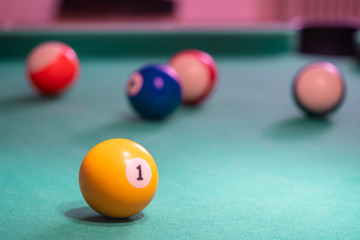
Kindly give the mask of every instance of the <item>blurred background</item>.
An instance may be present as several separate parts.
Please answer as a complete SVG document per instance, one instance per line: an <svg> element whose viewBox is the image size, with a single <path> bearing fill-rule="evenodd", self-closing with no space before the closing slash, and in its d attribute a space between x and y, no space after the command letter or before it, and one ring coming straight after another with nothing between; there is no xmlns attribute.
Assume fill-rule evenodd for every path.
<svg viewBox="0 0 360 240"><path fill-rule="evenodd" d="M250 26L267 24L271 23L283 25L298 19L310 19L320 21L352 22L357 21L360 15L360 1L356 0L100 0L0 0L0 25L2 29L25 28L73 27L94 25L98 24L120 28L132 23L142 23L157 24L162 23L174 26L186 27L199 26Z"/></svg>

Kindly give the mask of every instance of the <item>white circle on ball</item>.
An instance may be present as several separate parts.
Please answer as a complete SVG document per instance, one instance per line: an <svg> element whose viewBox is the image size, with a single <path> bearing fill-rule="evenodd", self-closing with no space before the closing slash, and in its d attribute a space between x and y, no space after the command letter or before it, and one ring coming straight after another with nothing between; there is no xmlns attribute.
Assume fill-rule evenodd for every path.
<svg viewBox="0 0 360 240"><path fill-rule="evenodd" d="M132 97L137 95L140 91L142 89L143 83L143 78L141 74L137 72L131 75L128 80L126 90L127 94Z"/></svg>
<svg viewBox="0 0 360 240"><path fill-rule="evenodd" d="M126 161L127 165L126 166L126 177L130 184L135 187L138 188L143 188L147 186L150 182L151 181L152 173L151 168L147 161L141 158L133 158Z"/></svg>
<svg viewBox="0 0 360 240"><path fill-rule="evenodd" d="M342 77L340 73L335 66L330 63L314 63L304 68L297 77L296 93L301 103L309 109L313 111L323 112L328 110L336 106L343 96L343 81Z"/></svg>
<svg viewBox="0 0 360 240"><path fill-rule="evenodd" d="M155 88L158 88L156 89L160 90L164 87L164 83L165 84L163 79L160 77L156 77L154 80L154 84Z"/></svg>
<svg viewBox="0 0 360 240"><path fill-rule="evenodd" d="M188 101L192 101L196 100L205 94L209 86L211 77L209 69L205 64L192 54L183 54L178 56L171 60L169 64L177 71L180 80L180 84L182 89L182 96L183 100Z"/></svg>

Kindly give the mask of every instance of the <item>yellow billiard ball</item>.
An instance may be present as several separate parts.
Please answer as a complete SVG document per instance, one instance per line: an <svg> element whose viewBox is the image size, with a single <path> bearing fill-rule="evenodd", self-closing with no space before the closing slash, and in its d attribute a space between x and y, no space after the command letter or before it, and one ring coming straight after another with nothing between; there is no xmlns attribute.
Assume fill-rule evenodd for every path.
<svg viewBox="0 0 360 240"><path fill-rule="evenodd" d="M158 171L155 161L147 150L139 144L133 141L125 139L110 139L98 144L89 151L82 162L79 173L79 183L81 192L85 200L91 208L103 215L116 218L125 218L136 214L142 211L152 200L156 192L158 184Z"/></svg>

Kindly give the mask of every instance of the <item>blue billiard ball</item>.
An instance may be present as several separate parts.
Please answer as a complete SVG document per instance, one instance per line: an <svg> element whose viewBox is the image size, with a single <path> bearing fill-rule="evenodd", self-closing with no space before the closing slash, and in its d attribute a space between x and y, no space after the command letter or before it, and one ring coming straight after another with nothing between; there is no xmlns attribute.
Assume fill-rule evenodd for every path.
<svg viewBox="0 0 360 240"><path fill-rule="evenodd" d="M126 91L130 103L139 115L146 119L162 119L168 116L178 108L181 102L181 90L176 71L171 67L167 65L157 64L153 64L145 66L131 74L127 82Z"/></svg>

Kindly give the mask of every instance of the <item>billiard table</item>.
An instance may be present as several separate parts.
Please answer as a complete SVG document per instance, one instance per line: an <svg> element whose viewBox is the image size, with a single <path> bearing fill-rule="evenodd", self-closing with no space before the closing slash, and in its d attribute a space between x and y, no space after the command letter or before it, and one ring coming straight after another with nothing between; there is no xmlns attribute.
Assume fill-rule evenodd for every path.
<svg viewBox="0 0 360 240"><path fill-rule="evenodd" d="M360 68L352 58L297 54L297 33L288 29L266 30L226 30L92 31L0 31L0 239L360 239L360 134L358 130L360 117ZM79 167L86 153L96 144L109 138L127 138L142 144L154 157L159 171L159 186L153 201L142 213L126 219L115 219L103 217L88 207L80 192L78 181ZM165 62L174 52L185 48L198 48L209 52L217 61L220 77L216 91L204 105L196 107L181 107L168 119L161 121L146 121L138 117L127 102L124 83L132 71L149 62ZM77 51L81 62L81 76L75 87L62 96L54 98L41 98L30 88L24 77L25 58L32 47L45 40L65 41ZM301 67L311 61L332 61L343 72L347 87L345 100L337 112L325 119L308 118L300 112L293 100L291 89L293 77Z"/></svg>

